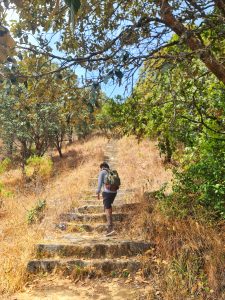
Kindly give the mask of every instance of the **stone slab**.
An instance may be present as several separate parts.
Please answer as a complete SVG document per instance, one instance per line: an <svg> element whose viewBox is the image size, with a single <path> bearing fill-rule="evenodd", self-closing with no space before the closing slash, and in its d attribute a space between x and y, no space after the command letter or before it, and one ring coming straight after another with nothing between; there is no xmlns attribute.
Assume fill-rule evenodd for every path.
<svg viewBox="0 0 225 300"><path fill-rule="evenodd" d="M131 258L129 259L97 259L93 260L71 259L52 259L32 260L28 262L27 269L28 273L36 273L40 272L49 273L53 272L57 268L59 269L62 268L65 270L66 267L67 274L71 273L77 268L81 269L90 267L91 269L93 268L104 273L114 272L118 271L122 272L125 268L129 272L134 272L138 270L141 266L140 262L136 259Z"/></svg>

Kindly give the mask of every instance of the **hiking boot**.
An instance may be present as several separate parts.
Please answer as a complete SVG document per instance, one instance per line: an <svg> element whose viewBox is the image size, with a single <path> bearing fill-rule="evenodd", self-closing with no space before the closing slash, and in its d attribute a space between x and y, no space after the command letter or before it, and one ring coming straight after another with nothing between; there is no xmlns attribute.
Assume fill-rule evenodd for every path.
<svg viewBox="0 0 225 300"><path fill-rule="evenodd" d="M116 233L115 230L112 229L111 231L107 231L106 235L104 236L108 236L106 237L114 235Z"/></svg>
<svg viewBox="0 0 225 300"><path fill-rule="evenodd" d="M108 225L107 227L106 236L110 236L114 234L116 232L113 230L113 226L112 225Z"/></svg>

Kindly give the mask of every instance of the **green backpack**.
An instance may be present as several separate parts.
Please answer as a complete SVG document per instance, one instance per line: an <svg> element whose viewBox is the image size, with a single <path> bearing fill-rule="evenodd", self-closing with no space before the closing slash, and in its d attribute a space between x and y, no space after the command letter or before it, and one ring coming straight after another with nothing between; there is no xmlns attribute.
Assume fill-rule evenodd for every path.
<svg viewBox="0 0 225 300"><path fill-rule="evenodd" d="M117 191L119 188L121 184L120 178L117 171L115 170L106 169L107 173L107 174L104 179L104 183L106 188L111 191Z"/></svg>

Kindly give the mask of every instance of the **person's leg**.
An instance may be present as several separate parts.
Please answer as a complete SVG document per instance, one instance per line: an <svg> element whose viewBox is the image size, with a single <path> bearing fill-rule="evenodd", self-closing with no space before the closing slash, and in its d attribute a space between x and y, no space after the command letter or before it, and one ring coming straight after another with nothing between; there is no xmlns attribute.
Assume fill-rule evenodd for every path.
<svg viewBox="0 0 225 300"><path fill-rule="evenodd" d="M105 211L107 222L107 232L109 232L113 230L112 215L112 205L110 208L106 208Z"/></svg>
<svg viewBox="0 0 225 300"><path fill-rule="evenodd" d="M105 193L105 202L104 200L105 211L107 222L107 231L108 233L113 231L113 227L112 214L112 204L115 198L116 194L112 193Z"/></svg>

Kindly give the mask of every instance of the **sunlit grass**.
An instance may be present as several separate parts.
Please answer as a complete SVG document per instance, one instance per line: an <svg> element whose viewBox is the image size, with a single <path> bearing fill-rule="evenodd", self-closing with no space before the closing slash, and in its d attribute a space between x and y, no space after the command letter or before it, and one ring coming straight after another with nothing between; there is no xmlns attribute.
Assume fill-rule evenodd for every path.
<svg viewBox="0 0 225 300"><path fill-rule="evenodd" d="M170 182L172 177L172 173L170 169L166 169L162 159L159 154L156 144L156 142L152 141L145 140L139 143L135 138L129 137L125 137L118 141L118 151L117 155L118 159L118 170L122 180L124 187L135 189L142 191L146 190L150 191L154 191L160 189L164 183Z"/></svg>
<svg viewBox="0 0 225 300"><path fill-rule="evenodd" d="M99 164L103 157L103 151L104 145L108 142L103 138L94 138L84 142L77 142L69 146L64 149L64 159L59 159L56 153L52 153L52 157L54 164L54 169L53 176L47 180L39 182L24 182L21 170L17 169L13 169L5 173L1 176L0 180L6 189L11 191L12 195L1 199L0 216L0 294L10 293L23 287L27 280L26 266L28 261L32 256L35 243L40 240L46 235L51 233L54 229L59 215L67 210L81 200L80 196L88 187L90 177L98 173L99 169ZM42 199L46 200L47 205L44 218L40 224L28 225L27 218L28 211L34 207L37 201Z"/></svg>

